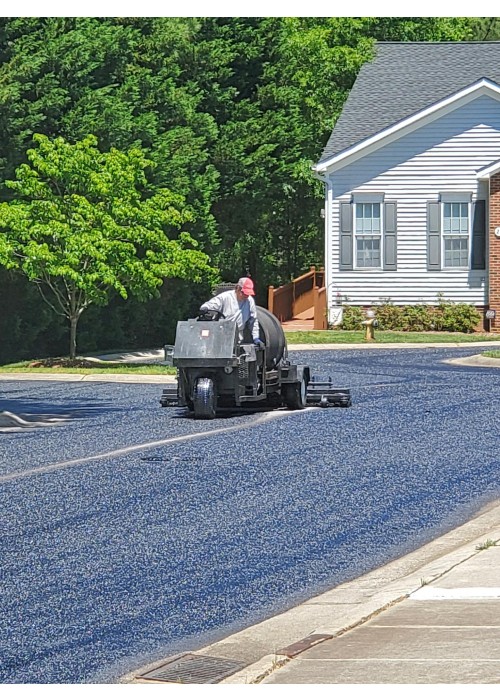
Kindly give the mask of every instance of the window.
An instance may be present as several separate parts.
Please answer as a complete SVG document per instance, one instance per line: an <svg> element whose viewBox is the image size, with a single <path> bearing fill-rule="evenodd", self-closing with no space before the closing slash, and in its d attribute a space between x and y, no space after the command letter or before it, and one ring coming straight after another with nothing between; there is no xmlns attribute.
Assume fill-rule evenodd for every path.
<svg viewBox="0 0 500 700"><path fill-rule="evenodd" d="M397 201L385 201L385 194L380 192L352 192L352 201L339 201L339 270L376 270L397 270Z"/></svg>
<svg viewBox="0 0 500 700"><path fill-rule="evenodd" d="M355 247L356 253L355 258L357 268L381 268L381 233L382 229L381 222L381 207L380 203L357 203L355 207L355 228L356 236Z"/></svg>
<svg viewBox="0 0 500 700"><path fill-rule="evenodd" d="M469 204L466 202L443 202L443 259L445 268L467 268L469 265L469 239L470 235L469 216Z"/></svg>
<svg viewBox="0 0 500 700"><path fill-rule="evenodd" d="M427 201L427 271L452 270L485 269L486 259L486 202L483 198L473 201L471 192L442 192L437 201Z"/></svg>

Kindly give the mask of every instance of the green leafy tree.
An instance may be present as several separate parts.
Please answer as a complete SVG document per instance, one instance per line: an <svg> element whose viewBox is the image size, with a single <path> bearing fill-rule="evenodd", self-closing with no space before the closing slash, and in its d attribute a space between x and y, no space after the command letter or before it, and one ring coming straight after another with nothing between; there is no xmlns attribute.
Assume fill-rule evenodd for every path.
<svg viewBox="0 0 500 700"><path fill-rule="evenodd" d="M23 161L27 149L33 146L32 133L41 133L51 138L61 136L71 142L82 139L89 133L96 135L103 149L140 146L157 166L152 176L154 183L184 196L195 216L191 226L194 237L208 247L217 242L217 227L211 209L218 186L218 173L210 162L210 151L218 133L216 119L200 108L201 94L190 75L196 38L201 21L194 18L129 18L50 17L46 18L0 18L0 181L13 177L16 167Z"/></svg>
<svg viewBox="0 0 500 700"><path fill-rule="evenodd" d="M28 162L16 170L17 179L6 184L15 192L15 199L0 204L0 262L9 268L17 268L38 285L41 294L56 314L64 316L70 324L70 357L75 358L77 326L81 315L91 304L106 305L113 291L125 299L131 294L143 301L157 293L165 278L181 278L199 282L215 276L207 255L198 250L196 241L181 227L193 218L182 198L163 188L150 189L145 171L153 165L138 147L125 152L112 148L107 152L99 151L97 137L90 135L72 145L60 137L52 140L42 135L34 135L35 147L27 152Z"/></svg>
<svg viewBox="0 0 500 700"><path fill-rule="evenodd" d="M184 197L183 211L191 218L189 230L203 251L210 255L226 280L235 280L248 270L256 280L260 303L266 304L265 285L283 283L323 259L324 223L319 215L323 206L323 185L312 177L311 165L318 160L361 66L371 57L375 41L449 41L497 39L499 18L393 17L152 17L5 17L0 22L0 202L17 194L6 186L34 144L34 132L53 139L60 136L72 143L95 133L102 150L140 148L156 166L147 170L150 184ZM107 308L93 310L106 325L116 300L116 294ZM169 310L170 292L147 304ZM16 314L10 305L3 313L12 317L6 328L15 327ZM88 340L97 324L85 332ZM0 269L0 288L6 271Z"/></svg>
<svg viewBox="0 0 500 700"><path fill-rule="evenodd" d="M496 17L479 18L473 17L475 18L469 18L471 23L472 33L472 39L476 41L492 41L500 39L500 18Z"/></svg>
<svg viewBox="0 0 500 700"><path fill-rule="evenodd" d="M216 117L219 133L211 158L219 174L219 193L213 208L222 242L218 252L217 261L225 277L237 276L248 269L256 279L259 292L267 284L284 283L323 258L324 225L320 215L323 204L323 186L312 177L311 166L318 159L360 69L372 57L375 40L410 41L471 39L470 18L367 18L344 17L322 18L275 17L271 18L204 18L197 33L196 53L202 60L190 72L204 97L199 108Z"/></svg>

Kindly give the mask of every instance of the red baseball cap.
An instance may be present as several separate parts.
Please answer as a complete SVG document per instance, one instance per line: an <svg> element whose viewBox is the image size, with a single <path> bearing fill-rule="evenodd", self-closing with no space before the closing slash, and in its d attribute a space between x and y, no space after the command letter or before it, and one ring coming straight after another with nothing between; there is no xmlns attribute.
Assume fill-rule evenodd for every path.
<svg viewBox="0 0 500 700"><path fill-rule="evenodd" d="M254 285L251 279L247 277L243 277L238 280L237 286L241 288L242 293L247 296L255 296Z"/></svg>

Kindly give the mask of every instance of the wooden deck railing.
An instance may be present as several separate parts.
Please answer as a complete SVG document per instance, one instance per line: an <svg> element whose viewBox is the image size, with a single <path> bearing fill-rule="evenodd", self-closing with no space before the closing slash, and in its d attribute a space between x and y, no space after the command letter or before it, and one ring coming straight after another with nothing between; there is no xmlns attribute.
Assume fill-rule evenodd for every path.
<svg viewBox="0 0 500 700"><path fill-rule="evenodd" d="M310 271L293 280L288 284L275 288L269 285L268 292L268 309L282 322L288 321L309 309L314 308L314 330L321 330L327 327L326 314L326 289L324 285L324 271L322 267L317 271L315 266L311 266Z"/></svg>
<svg viewBox="0 0 500 700"><path fill-rule="evenodd" d="M326 287L324 286L320 288L315 288L314 311L314 330L328 330L327 307L327 302Z"/></svg>

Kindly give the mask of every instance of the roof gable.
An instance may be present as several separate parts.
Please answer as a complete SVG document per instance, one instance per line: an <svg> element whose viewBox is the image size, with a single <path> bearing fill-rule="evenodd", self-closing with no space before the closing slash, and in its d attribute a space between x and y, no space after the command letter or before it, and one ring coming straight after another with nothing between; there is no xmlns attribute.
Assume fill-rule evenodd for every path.
<svg viewBox="0 0 500 700"><path fill-rule="evenodd" d="M340 153L348 152L355 146L386 132L396 124L406 124L407 120L425 112L429 107L442 105L447 98L459 95L467 88L479 83L483 79L491 85L500 85L500 42L380 42L376 44L375 58L362 67L315 170L322 170Z"/></svg>
<svg viewBox="0 0 500 700"><path fill-rule="evenodd" d="M324 172L337 163L342 162L342 166L385 145L390 142L419 128L483 95L487 95L500 101L500 86L484 78L476 83L405 119L337 154L328 159L317 164L314 169L319 173Z"/></svg>
<svg viewBox="0 0 500 700"><path fill-rule="evenodd" d="M494 175L496 175L500 170L500 161L496 161L486 167L479 170L477 174L478 179L483 180L487 180Z"/></svg>

